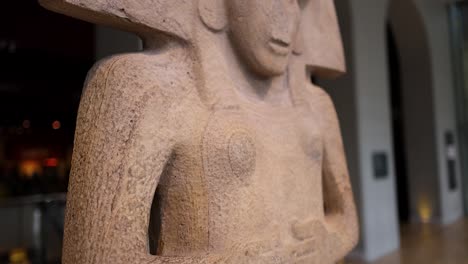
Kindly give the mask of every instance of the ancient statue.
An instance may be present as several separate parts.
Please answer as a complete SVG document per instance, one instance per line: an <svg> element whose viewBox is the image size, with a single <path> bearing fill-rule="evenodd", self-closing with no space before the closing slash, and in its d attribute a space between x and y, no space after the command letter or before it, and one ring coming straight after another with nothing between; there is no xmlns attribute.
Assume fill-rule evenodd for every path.
<svg viewBox="0 0 468 264"><path fill-rule="evenodd" d="M224 263L313 263L328 264L341 260L356 244L358 236L357 217L337 117L331 99L323 90L310 82L310 73L322 77L334 77L345 71L344 59L333 0L39 0L48 9L91 22L108 25L138 34L144 41L144 52L113 56L97 63L87 77L79 111L67 204L63 256L63 264Z"/></svg>

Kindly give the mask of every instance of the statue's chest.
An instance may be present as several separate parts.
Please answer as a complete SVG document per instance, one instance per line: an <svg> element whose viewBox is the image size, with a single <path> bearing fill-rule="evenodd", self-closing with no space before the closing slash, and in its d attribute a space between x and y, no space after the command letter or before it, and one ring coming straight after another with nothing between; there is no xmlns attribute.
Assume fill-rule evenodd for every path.
<svg viewBox="0 0 468 264"><path fill-rule="evenodd" d="M323 211L322 188L322 141L319 128L310 115L292 112L288 115L272 116L240 111L220 111L212 114L204 130L202 141L202 154L203 174L208 205L211 240L217 243L225 243L227 238L232 239L233 243L245 235L264 232L269 234L273 232L280 236L290 237L289 230L296 219L307 219L314 215L319 216Z"/></svg>
<svg viewBox="0 0 468 264"><path fill-rule="evenodd" d="M310 180L315 171L320 172L323 148L320 130L312 116L303 111L291 112L285 115L279 116L255 114L240 110L223 110L212 113L203 132L202 145L203 170L207 181L216 186L245 187L253 186L254 187L277 184L287 186L283 181L291 183Z"/></svg>

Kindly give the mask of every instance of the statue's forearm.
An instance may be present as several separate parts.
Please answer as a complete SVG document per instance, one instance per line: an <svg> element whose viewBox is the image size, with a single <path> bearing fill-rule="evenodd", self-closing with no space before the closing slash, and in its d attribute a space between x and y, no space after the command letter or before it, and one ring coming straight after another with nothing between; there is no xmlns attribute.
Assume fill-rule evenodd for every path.
<svg viewBox="0 0 468 264"><path fill-rule="evenodd" d="M329 235L327 238L330 247L336 249L334 256L341 258L354 247L358 239L358 222L347 164L337 115L333 104L329 96L323 93L322 102L326 118L323 124L324 130L328 132L324 134L323 185L325 222Z"/></svg>
<svg viewBox="0 0 468 264"><path fill-rule="evenodd" d="M325 190L326 193L325 198L326 209L325 222L328 232L327 240L330 245L335 245L335 251L334 255L339 258L343 257L354 247L357 242L358 236L358 227L356 210L354 205L352 192L348 180L344 183L340 183L330 184Z"/></svg>

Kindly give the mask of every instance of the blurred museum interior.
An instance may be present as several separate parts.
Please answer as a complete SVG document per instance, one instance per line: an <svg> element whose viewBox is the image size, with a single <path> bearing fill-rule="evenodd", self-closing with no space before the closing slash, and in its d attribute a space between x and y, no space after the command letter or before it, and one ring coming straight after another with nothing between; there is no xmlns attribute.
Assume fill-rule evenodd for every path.
<svg viewBox="0 0 468 264"><path fill-rule="evenodd" d="M361 242L344 263L468 263L468 105L468 1L444 0L341 0L335 2L346 53L348 73L335 80L312 79L323 87L334 99L341 123L350 173L360 216ZM52 13L40 7L35 0L10 0L0 2L0 264L59 263L67 185L73 146L75 122L81 91L87 72L97 60L116 53L138 51L143 44L136 36Z"/></svg>

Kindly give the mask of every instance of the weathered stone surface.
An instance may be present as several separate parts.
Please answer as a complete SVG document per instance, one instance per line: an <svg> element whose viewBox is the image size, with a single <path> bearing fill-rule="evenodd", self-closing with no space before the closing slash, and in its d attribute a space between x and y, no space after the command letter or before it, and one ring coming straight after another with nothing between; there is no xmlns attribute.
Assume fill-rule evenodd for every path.
<svg viewBox="0 0 468 264"><path fill-rule="evenodd" d="M73 161L68 197L63 255L63 264L94 263L241 263L334 263L350 251L357 241L358 226L337 117L331 100L323 90L309 83L306 68L319 75L332 76L344 71L344 60L333 4L331 0L96 0L40 0L47 8L96 23L104 23L136 32L145 40L145 52L114 56L98 63L90 72L85 87L79 112Z"/></svg>

